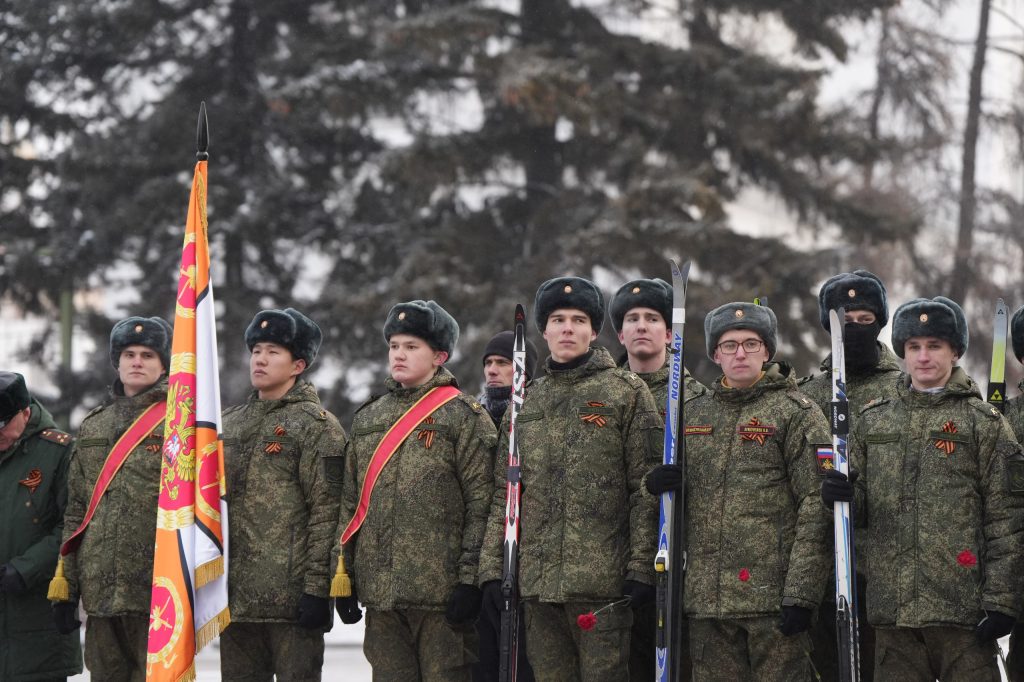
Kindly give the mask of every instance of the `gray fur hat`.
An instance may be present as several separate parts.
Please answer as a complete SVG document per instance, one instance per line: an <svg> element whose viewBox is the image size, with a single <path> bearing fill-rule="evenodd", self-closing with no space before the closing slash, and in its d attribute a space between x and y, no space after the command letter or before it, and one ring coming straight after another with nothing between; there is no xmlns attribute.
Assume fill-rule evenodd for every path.
<svg viewBox="0 0 1024 682"><path fill-rule="evenodd" d="M246 345L250 352L257 343L265 342L277 344L289 350L294 358L305 360L307 370L315 362L323 337L320 327L307 316L295 309L289 307L283 310L271 309L262 310L256 314L246 329L244 337Z"/></svg>
<svg viewBox="0 0 1024 682"><path fill-rule="evenodd" d="M1020 306L1013 314L1010 321L1010 327L1011 339L1014 356L1021 362L1024 355L1024 306Z"/></svg>
<svg viewBox="0 0 1024 682"><path fill-rule="evenodd" d="M887 292L883 282L876 275L866 270L861 269L848 273L840 273L827 280L822 286L819 292L819 315L822 326L827 332L829 328L829 311L841 306L848 310L868 310L874 313L879 322L880 328L884 328L888 322Z"/></svg>
<svg viewBox="0 0 1024 682"><path fill-rule="evenodd" d="M162 318L133 316L121 320L114 325L111 331L109 342L109 352L112 365L117 370L122 351L129 346L140 345L150 348L156 352L162 361L165 372L169 372L173 327Z"/></svg>
<svg viewBox="0 0 1024 682"><path fill-rule="evenodd" d="M559 309L575 309L586 313L590 318L592 329L598 334L602 328L605 314L604 297L599 288L591 281L583 278L569 276L549 279L538 288L534 303L535 320L539 330L543 332L551 313Z"/></svg>
<svg viewBox="0 0 1024 682"><path fill-rule="evenodd" d="M963 357L969 345L969 332L964 313L957 303L945 297L939 296L931 299L919 298L907 302L898 307L894 315L892 335L893 349L900 358L904 358L906 341L914 337L935 337L949 342L959 357Z"/></svg>
<svg viewBox="0 0 1024 682"><path fill-rule="evenodd" d="M773 358L777 349L777 337L778 325L775 313L766 306L741 301L722 305L708 313L704 321L704 328L707 354L710 359L714 360L714 351L724 333L733 329L746 329L756 332L764 342L767 348L769 361Z"/></svg>
<svg viewBox="0 0 1024 682"><path fill-rule="evenodd" d="M415 300L397 304L389 311L383 330L384 337L387 342L393 334L408 334L423 339L436 351L443 351L451 355L456 347L460 332L458 323L449 313L433 300Z"/></svg>
<svg viewBox="0 0 1024 682"><path fill-rule="evenodd" d="M671 286L664 280L656 278L654 279L638 279L628 282L618 289L610 301L609 312L614 329L617 333L621 332L625 314L634 308L641 307L653 309L661 314L667 326L671 326L673 291Z"/></svg>

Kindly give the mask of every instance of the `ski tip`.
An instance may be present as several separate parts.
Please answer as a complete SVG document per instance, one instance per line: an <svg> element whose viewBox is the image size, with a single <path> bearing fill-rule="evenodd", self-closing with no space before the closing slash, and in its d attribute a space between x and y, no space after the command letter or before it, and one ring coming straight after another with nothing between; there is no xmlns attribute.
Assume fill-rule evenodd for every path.
<svg viewBox="0 0 1024 682"><path fill-rule="evenodd" d="M1008 314L1008 309L1005 303L1003 298L1000 297L996 299L996 315L1003 315Z"/></svg>
<svg viewBox="0 0 1024 682"><path fill-rule="evenodd" d="M521 304L517 303L515 309L514 326L525 325L526 321L526 314L524 306Z"/></svg>
<svg viewBox="0 0 1024 682"><path fill-rule="evenodd" d="M676 259L669 259L669 264L670 262L673 277L681 277L686 278L688 274L692 262L688 259L683 262L681 267Z"/></svg>

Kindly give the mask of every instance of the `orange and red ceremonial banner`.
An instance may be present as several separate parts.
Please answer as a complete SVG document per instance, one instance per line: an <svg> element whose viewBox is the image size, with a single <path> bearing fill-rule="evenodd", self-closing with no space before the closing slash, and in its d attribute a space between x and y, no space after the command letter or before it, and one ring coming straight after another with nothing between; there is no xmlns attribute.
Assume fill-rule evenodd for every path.
<svg viewBox="0 0 1024 682"><path fill-rule="evenodd" d="M210 281L206 207L207 189L207 162L201 159L196 165L190 199L179 276L166 413L148 640L147 680L181 682L195 680L194 658L197 651L217 636L230 621L227 598L228 511L225 499L224 465L213 292Z"/></svg>

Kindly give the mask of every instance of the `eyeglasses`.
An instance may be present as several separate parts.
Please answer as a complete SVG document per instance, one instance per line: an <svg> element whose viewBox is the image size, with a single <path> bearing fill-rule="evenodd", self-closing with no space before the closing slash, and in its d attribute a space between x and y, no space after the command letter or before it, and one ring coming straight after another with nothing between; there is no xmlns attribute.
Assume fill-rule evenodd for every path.
<svg viewBox="0 0 1024 682"><path fill-rule="evenodd" d="M726 341L718 344L716 348L722 353L726 355L735 355L741 345L745 353L757 353L764 345L764 341L757 339L747 339L741 342L733 341Z"/></svg>

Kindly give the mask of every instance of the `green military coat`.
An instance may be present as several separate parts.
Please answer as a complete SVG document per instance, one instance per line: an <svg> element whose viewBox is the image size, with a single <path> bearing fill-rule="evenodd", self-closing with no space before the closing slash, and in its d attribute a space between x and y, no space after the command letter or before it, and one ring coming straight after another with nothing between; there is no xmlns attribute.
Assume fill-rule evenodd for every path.
<svg viewBox="0 0 1024 682"><path fill-rule="evenodd" d="M77 550L64 557L64 570L69 583L71 600L77 602L80 595L87 615L105 617L125 615L149 616L164 426L162 420L153 430L129 455L109 486L84 534ZM118 381L112 400L89 413L81 424L70 464L67 507L65 515L62 541L67 540L79 526L87 510L95 484L111 448L132 423L152 404L166 402L167 382L165 377L152 387L133 397L124 397Z"/></svg>
<svg viewBox="0 0 1024 682"><path fill-rule="evenodd" d="M492 489L492 474L496 436L492 419L474 398L462 393L426 418L401 444L378 477L363 525L344 547L347 569L353 579L360 602L375 610L412 609L442 611L457 584L476 585L480 551ZM338 538L354 515L369 463L385 432L416 402L434 387L458 385L453 375L442 366L427 384L405 389L389 378L386 382L389 393L366 402L356 413L346 451L345 472Z"/></svg>
<svg viewBox="0 0 1024 682"><path fill-rule="evenodd" d="M546 363L546 374L531 383L517 421L523 487L519 552L519 586L521 596L556 603L609 600L619 597L625 579L653 584L657 526L657 501L642 488L643 475L662 460L663 442L662 422L649 389L636 374L616 366L606 349L595 347L590 358L577 368L555 371ZM481 565L480 583L501 578L505 519L506 467L495 468L492 499ZM500 430L498 452L508 452L508 413Z"/></svg>
<svg viewBox="0 0 1024 682"><path fill-rule="evenodd" d="M23 682L75 675L83 670L78 632L61 636L55 629L51 606L46 597L48 584L54 574L63 526L64 511L67 501L67 479L72 443L70 435L58 430L50 414L34 399L31 403L31 415L21 438L9 449L0 453L0 548L0 564L9 564L18 570L27 585L27 590L16 594L0 593L0 681Z"/></svg>
<svg viewBox="0 0 1024 682"><path fill-rule="evenodd" d="M868 576L867 607L869 621L875 626L922 627L936 625L973 627L983 616L983 608L1017 616L1024 558L1024 457L1007 421L980 397L976 384L961 368L956 367L944 391L935 394L912 391L906 378L896 398L879 400L863 408L850 436L851 464L861 472L855 509L860 524L867 526Z"/></svg>
<svg viewBox="0 0 1024 682"><path fill-rule="evenodd" d="M299 602L302 593L328 598L330 589L329 558L337 521L346 434L334 416L323 408L313 385L301 379L279 400L261 400L254 390L246 403L224 411L224 440L229 512L229 606L233 622L296 622Z"/></svg>
<svg viewBox="0 0 1024 682"><path fill-rule="evenodd" d="M719 379L706 394L686 404L686 511L688 568L685 579L684 608L690 617L719 619L762 616L778 613L784 603L815 609L824 595L832 552L830 516L821 503L817 446L830 446L831 441L824 416L814 403L798 391L790 367L782 363L767 363L764 377L748 389L725 388Z"/></svg>

